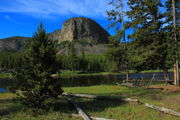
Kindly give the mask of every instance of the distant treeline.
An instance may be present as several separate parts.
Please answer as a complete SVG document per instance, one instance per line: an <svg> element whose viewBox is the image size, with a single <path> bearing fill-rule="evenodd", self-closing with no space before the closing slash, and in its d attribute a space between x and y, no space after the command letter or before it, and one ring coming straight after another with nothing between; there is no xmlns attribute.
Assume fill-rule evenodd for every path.
<svg viewBox="0 0 180 120"><path fill-rule="evenodd" d="M19 65L21 61L21 57L22 53L16 52L0 52L0 70L3 71L7 71L12 69L18 66L18 63Z"/></svg>
<svg viewBox="0 0 180 120"><path fill-rule="evenodd" d="M79 56L71 57L73 56L63 55L57 55L57 59L59 63L59 69L68 70L77 70L87 72L92 72L109 71L117 71L117 66L115 63L108 61L105 55L86 55L85 57ZM18 64L21 64L21 59L22 53L14 52L0 52L0 67L1 71L5 71L12 70L18 66Z"/></svg>
<svg viewBox="0 0 180 120"><path fill-rule="evenodd" d="M61 66L61 69L68 70L77 70L87 72L92 72L113 71L117 71L117 66L112 62L108 61L105 55L86 55L85 57L79 56L77 56L73 58L71 56L63 55L59 55L58 58L58 60Z"/></svg>
<svg viewBox="0 0 180 120"><path fill-rule="evenodd" d="M123 65L124 65L123 61L117 60L112 60L111 54L109 53L117 53L117 52L110 50L106 54L98 55L84 55L86 56L76 55L74 56L61 54L57 55L57 59L59 64L59 69L62 70L80 71L87 72L115 72L124 71ZM7 71L12 70L17 67L18 67L19 64L21 64L21 58L23 53L17 52L0 52L0 70L3 71ZM130 63L129 65L129 69L139 71L140 67L139 64L135 64L132 60L136 61L135 60L134 58L131 59L132 55L129 56L131 61ZM157 66L152 66L149 62L149 65L145 65L143 69L143 70L162 69ZM139 61L138 63L140 63ZM118 61L120 62L117 62Z"/></svg>

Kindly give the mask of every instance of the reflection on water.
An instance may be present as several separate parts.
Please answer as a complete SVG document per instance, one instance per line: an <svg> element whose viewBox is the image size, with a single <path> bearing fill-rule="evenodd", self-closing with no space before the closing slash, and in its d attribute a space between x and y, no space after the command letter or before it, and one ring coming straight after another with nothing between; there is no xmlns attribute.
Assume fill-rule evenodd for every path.
<svg viewBox="0 0 180 120"><path fill-rule="evenodd" d="M3 88L0 88L0 92L6 92L7 90Z"/></svg>
<svg viewBox="0 0 180 120"><path fill-rule="evenodd" d="M80 86L84 86L101 85L115 85L117 83L122 83L122 82L125 78L125 76L123 75L103 75L99 76L87 76L71 77L64 77L59 79L59 81L63 87L67 87ZM164 80L164 74L162 73L149 73L139 74L135 73L137 74L130 74L129 77L130 80L139 79L143 79L149 81L150 81L154 75L154 79L157 80ZM0 79L0 92L1 92L8 88L7 87L12 85L13 84L13 80L9 79ZM169 76L170 76L170 80L173 80L173 73L170 73ZM2 89L3 88L5 89Z"/></svg>
<svg viewBox="0 0 180 120"><path fill-rule="evenodd" d="M164 80L164 73L160 72L156 73L138 73L130 74L129 77L130 80L135 79L152 79L154 75L154 79L157 80ZM173 74L171 71L169 74L169 79L172 80L173 80Z"/></svg>
<svg viewBox="0 0 180 120"><path fill-rule="evenodd" d="M106 75L104 76L88 76L72 77L66 77L60 78L60 82L63 87L81 86L85 86L100 85L112 85L118 83L116 82L121 83L123 79L121 78L119 77L121 76L111 75Z"/></svg>

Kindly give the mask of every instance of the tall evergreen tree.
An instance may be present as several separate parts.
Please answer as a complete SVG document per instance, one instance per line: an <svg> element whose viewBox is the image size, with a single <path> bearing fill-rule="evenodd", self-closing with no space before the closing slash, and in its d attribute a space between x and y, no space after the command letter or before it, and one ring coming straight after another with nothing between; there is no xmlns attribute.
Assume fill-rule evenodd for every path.
<svg viewBox="0 0 180 120"><path fill-rule="evenodd" d="M180 47L177 47L175 50L174 45L174 39L173 24L173 15L172 4L172 0L167 0L165 4L166 9L165 16L166 18L165 23L166 25L164 29L164 32L166 32L166 38L168 42L168 50L169 48L168 54L169 52L168 61L166 61L170 63L168 64L172 64L174 57L174 52L177 52L179 61L180 59ZM180 46L180 39L179 41L180 35L177 33L180 33L180 1L176 0L175 0L176 14L176 30L177 36L176 36L178 41L178 45L176 46Z"/></svg>
<svg viewBox="0 0 180 120"><path fill-rule="evenodd" d="M165 59L167 54L165 41L164 36L165 38L163 31L162 33L163 24L163 20L164 16L163 15L160 11L160 7L163 7L160 0L129 0L128 3L130 7L130 11L127 12L127 16L132 21L128 23L128 26L133 28L134 29L134 33L128 37L134 40L134 50L136 47L136 52L132 51L131 60L132 63L138 64L140 70L146 69L147 66L150 66L152 68L158 68L165 69L164 62L165 64Z"/></svg>
<svg viewBox="0 0 180 120"><path fill-rule="evenodd" d="M57 64L56 57L57 49L56 42L48 39L48 37L44 28L43 27L42 23L41 23L37 31L34 35L26 49L23 55L21 63L17 70L15 74L15 78L17 82L16 89L17 89L23 92L19 95L22 101L22 103L29 107L38 108L48 108L47 101L50 100L55 99L63 92L59 83L58 79L56 79L52 78L52 74L55 74L58 70L59 69Z"/></svg>
<svg viewBox="0 0 180 120"><path fill-rule="evenodd" d="M77 50L75 46L77 41L64 41L60 43L59 46L62 50L63 49L67 48L68 49L67 53L68 57L68 69L72 70L73 71L78 69L79 65L79 59L77 55Z"/></svg>

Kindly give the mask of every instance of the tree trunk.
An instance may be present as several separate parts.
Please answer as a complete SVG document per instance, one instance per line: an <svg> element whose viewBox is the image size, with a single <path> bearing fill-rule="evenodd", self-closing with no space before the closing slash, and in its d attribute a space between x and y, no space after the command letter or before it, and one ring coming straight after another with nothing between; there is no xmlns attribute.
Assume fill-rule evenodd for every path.
<svg viewBox="0 0 180 120"><path fill-rule="evenodd" d="M176 86L179 86L180 82L179 84L179 70L178 72L179 67L178 69L179 65L178 67L177 53L178 50L177 49L178 45L176 44L178 44L176 30L176 11L175 7L176 9L175 5L175 1L173 0L172 1L173 15L173 26L174 30L173 28L174 38L174 42L175 40L174 45L175 49L174 50L174 81Z"/></svg>
<svg viewBox="0 0 180 120"><path fill-rule="evenodd" d="M177 75L176 72L177 74L176 69L176 64L174 64L174 82L176 86L177 84Z"/></svg>
<svg viewBox="0 0 180 120"><path fill-rule="evenodd" d="M162 71L164 71L164 76L166 83L167 86L169 78L169 73L167 68L166 68Z"/></svg>

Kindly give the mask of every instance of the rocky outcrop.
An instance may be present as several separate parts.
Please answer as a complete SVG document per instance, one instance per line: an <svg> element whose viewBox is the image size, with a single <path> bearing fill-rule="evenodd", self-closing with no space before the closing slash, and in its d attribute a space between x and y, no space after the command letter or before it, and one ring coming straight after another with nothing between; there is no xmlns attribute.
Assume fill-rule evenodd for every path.
<svg viewBox="0 0 180 120"><path fill-rule="evenodd" d="M110 36L108 32L105 30L97 23L95 21L88 18L80 17L74 17L64 22L63 26L61 30L58 30L48 34L49 38L50 39L54 40L58 40L59 42L63 41L67 41L80 40L90 41L95 44L93 47L87 46L85 52L90 53L98 53L96 54L103 53L104 50L105 52L106 47L103 45L102 44L108 43L108 37ZM13 37L2 39L0 39L0 51L22 51L24 47L27 40L31 38L26 37L22 37L16 36L17 37ZM80 49L79 45L78 47L77 45L77 49Z"/></svg>
<svg viewBox="0 0 180 120"><path fill-rule="evenodd" d="M17 36L16 37L12 37L3 39L0 39L0 51L22 51L24 47L26 42L27 42L27 40L31 39L27 37L23 37Z"/></svg>
<svg viewBox="0 0 180 120"><path fill-rule="evenodd" d="M101 44L108 43L108 37L110 36L109 33L105 30L97 23L95 21L88 18L80 17L74 17L64 22L63 26L61 30L58 30L50 34L49 33L49 38L54 40L58 40L59 42L64 41L82 40L90 41L96 44Z"/></svg>

